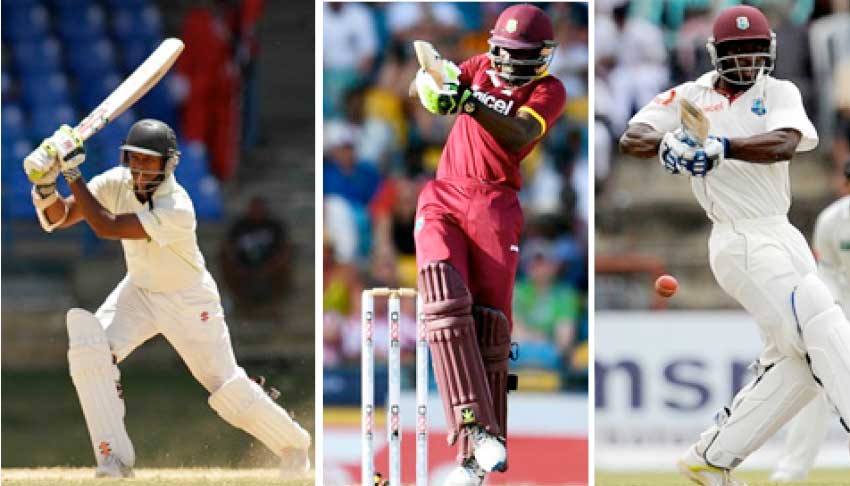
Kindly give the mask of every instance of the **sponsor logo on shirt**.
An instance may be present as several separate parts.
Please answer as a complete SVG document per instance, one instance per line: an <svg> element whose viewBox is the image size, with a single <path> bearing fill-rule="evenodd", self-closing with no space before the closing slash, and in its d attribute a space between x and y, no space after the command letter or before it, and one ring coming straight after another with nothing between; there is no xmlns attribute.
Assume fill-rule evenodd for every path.
<svg viewBox="0 0 850 486"><path fill-rule="evenodd" d="M208 321L209 317L209 315L207 311L203 311L202 313L201 311L200 318L202 322L204 322Z"/></svg>
<svg viewBox="0 0 850 486"><path fill-rule="evenodd" d="M668 105L675 99L676 93L675 89L672 89L667 92L666 97L664 92L655 97L654 101L656 104L660 104L666 106Z"/></svg>
<svg viewBox="0 0 850 486"><path fill-rule="evenodd" d="M473 92L473 96L477 99L484 105L498 112L503 115L508 115L515 101L512 100L508 102L493 95L480 91Z"/></svg>
<svg viewBox="0 0 850 486"><path fill-rule="evenodd" d="M764 116L767 112L764 102L762 98L755 99L751 108L752 112L759 116Z"/></svg>
<svg viewBox="0 0 850 486"><path fill-rule="evenodd" d="M721 102L710 105L708 105L701 108L705 112L718 112L723 110L725 105Z"/></svg>
<svg viewBox="0 0 850 486"><path fill-rule="evenodd" d="M510 249L511 252L519 253L519 246L514 244L512 244L509 249Z"/></svg>

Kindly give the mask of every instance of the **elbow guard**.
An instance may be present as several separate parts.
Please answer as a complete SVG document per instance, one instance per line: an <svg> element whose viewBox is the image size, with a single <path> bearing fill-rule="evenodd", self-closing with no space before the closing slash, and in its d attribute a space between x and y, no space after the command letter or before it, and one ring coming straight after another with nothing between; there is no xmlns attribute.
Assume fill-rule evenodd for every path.
<svg viewBox="0 0 850 486"><path fill-rule="evenodd" d="M35 187L32 188L31 195L33 204L35 208L38 219L41 226L46 232L50 233L66 221L68 214L68 208L63 201L64 212L63 216L57 221L53 223L50 223L44 214L44 210L54 204L59 198L58 193L54 192L46 198L42 198L35 190Z"/></svg>

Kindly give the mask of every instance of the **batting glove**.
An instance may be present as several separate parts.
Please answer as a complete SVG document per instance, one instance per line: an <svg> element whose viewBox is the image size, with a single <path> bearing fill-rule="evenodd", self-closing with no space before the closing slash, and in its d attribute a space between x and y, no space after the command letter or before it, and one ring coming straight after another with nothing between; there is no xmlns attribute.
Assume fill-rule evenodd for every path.
<svg viewBox="0 0 850 486"><path fill-rule="evenodd" d="M691 147L681 139L681 128L675 132L668 132L664 134L659 149L659 160L665 171L671 174L678 175L682 173L680 169L682 162L684 156L693 150Z"/></svg>
<svg viewBox="0 0 850 486"><path fill-rule="evenodd" d="M712 136L707 139L703 147L699 147L691 153L685 155L681 162L681 168L694 177L704 177L711 171L717 168L723 161L728 150L728 139L715 137Z"/></svg>
<svg viewBox="0 0 850 486"><path fill-rule="evenodd" d="M51 144L55 147L60 164L61 171L65 172L80 165L85 161L86 153L84 145L82 140L78 133L71 127L67 125L62 125L53 135L50 139Z"/></svg>
<svg viewBox="0 0 850 486"><path fill-rule="evenodd" d="M461 70L453 63L445 60L440 63L441 67L442 86L439 85L432 75L423 69L417 72L415 83L420 102L430 113L444 115L457 113L462 105L471 94L469 90L460 86L459 78Z"/></svg>
<svg viewBox="0 0 850 486"><path fill-rule="evenodd" d="M35 150L25 157L23 164L24 171L31 182L36 185L54 185L59 171L59 165L57 162L57 153L49 139L45 139Z"/></svg>

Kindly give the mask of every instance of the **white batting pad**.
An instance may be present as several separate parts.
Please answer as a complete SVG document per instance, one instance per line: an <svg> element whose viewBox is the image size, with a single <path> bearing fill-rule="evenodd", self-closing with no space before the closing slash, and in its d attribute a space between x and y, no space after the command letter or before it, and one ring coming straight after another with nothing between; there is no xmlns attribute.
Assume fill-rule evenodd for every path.
<svg viewBox="0 0 850 486"><path fill-rule="evenodd" d="M259 385L246 377L244 372L240 372L215 391L209 398L209 405L228 423L245 431L261 441L273 452L280 457L285 456L285 450L290 448L307 449L310 444L310 435L269 397Z"/></svg>
<svg viewBox="0 0 850 486"><path fill-rule="evenodd" d="M735 468L753 452L759 448L818 394L820 390L813 379L807 364L801 359L788 357L764 368L755 379L740 391L735 397L730 411L721 411L718 415L717 423L702 434L697 444L697 450L709 464L726 469Z"/></svg>
<svg viewBox="0 0 850 486"><path fill-rule="evenodd" d="M125 466L132 466L135 461L135 451L124 426L125 406L119 391L120 385L120 372L114 363L106 335L99 321L90 312L76 308L68 311L66 320L69 337L69 348L68 355L70 374L78 395L87 425L97 463L101 466L110 455L115 455Z"/></svg>
<svg viewBox="0 0 850 486"><path fill-rule="evenodd" d="M828 398L837 409L846 427L850 427L850 325L828 288L815 273L805 277L795 290L793 304L814 375L820 380Z"/></svg>

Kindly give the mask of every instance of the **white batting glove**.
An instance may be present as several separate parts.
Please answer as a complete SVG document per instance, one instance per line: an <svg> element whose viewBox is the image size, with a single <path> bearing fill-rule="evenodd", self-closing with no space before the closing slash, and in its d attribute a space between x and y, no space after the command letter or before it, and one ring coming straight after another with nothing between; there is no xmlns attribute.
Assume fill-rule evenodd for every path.
<svg viewBox="0 0 850 486"><path fill-rule="evenodd" d="M53 135L50 139L56 150L62 172L75 168L84 162L86 154L84 145L82 140L78 133L71 127L67 125L62 125Z"/></svg>
<svg viewBox="0 0 850 486"><path fill-rule="evenodd" d="M711 171L717 168L724 160L728 144L726 139L715 137L708 137L702 147L697 146L691 153L684 156L681 161L681 169L695 177L704 177Z"/></svg>
<svg viewBox="0 0 850 486"><path fill-rule="evenodd" d="M25 157L23 164L24 171L31 182L36 185L55 185L55 181L58 175L59 167L57 153L49 139L45 139L35 150Z"/></svg>
<svg viewBox="0 0 850 486"><path fill-rule="evenodd" d="M452 62L444 60L440 63L440 73L442 80L441 86L430 73L420 68L415 79L415 83L421 104L431 113L443 115L457 113L465 100L470 96L471 92L460 87L460 68Z"/></svg>
<svg viewBox="0 0 850 486"><path fill-rule="evenodd" d="M682 174L681 168L682 162L685 157L693 154L693 148L682 138L684 133L680 128L674 132L668 132L664 134L660 145L658 154L660 162L665 171L671 174L678 175Z"/></svg>

